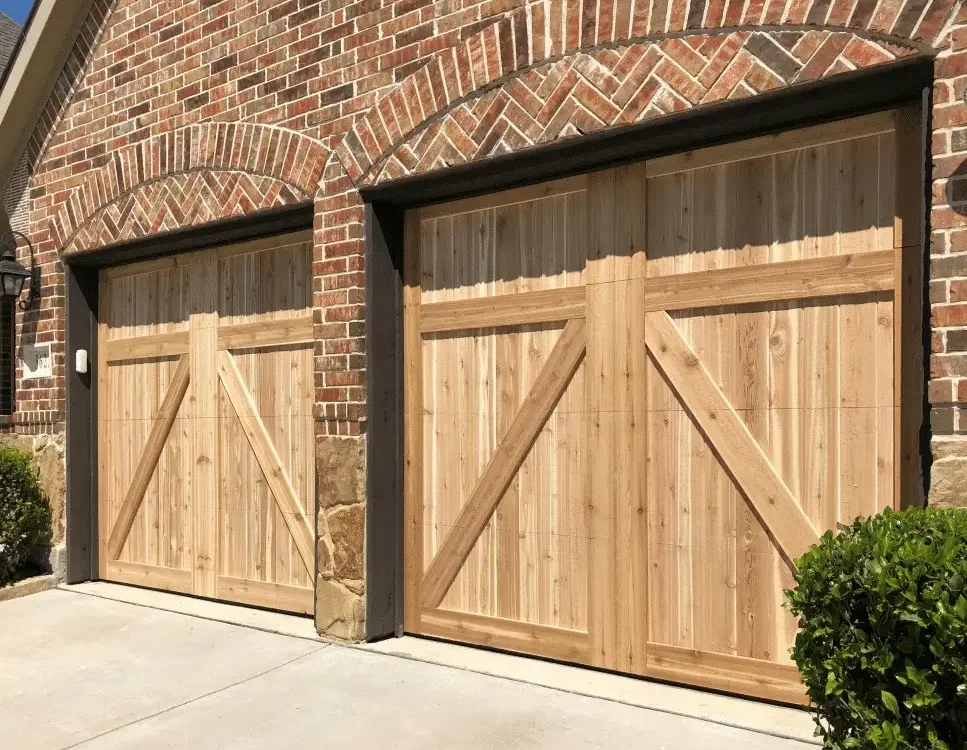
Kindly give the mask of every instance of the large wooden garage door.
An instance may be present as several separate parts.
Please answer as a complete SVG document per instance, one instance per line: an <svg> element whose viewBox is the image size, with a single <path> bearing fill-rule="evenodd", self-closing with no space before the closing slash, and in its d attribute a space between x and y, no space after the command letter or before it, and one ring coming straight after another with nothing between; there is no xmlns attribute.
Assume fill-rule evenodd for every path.
<svg viewBox="0 0 967 750"><path fill-rule="evenodd" d="M313 612L314 534L309 520L314 518L313 401L313 326L311 306L311 234L299 233L105 270L101 275L99 303L98 398L100 570L101 578L304 613Z"/></svg>
<svg viewBox="0 0 967 750"><path fill-rule="evenodd" d="M781 607L782 590L791 584L792 561L828 528L901 502L897 280L906 253L897 208L897 114L886 113L409 212L406 225L405 354L406 434L405 626L406 630L788 701L802 701L805 695L788 654L797 624Z"/></svg>

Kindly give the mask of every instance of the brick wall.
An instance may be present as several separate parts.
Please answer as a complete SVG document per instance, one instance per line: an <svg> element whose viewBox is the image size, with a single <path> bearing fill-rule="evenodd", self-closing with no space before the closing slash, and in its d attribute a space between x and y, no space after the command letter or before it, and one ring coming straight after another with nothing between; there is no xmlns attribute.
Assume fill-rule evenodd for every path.
<svg viewBox="0 0 967 750"><path fill-rule="evenodd" d="M932 448L934 460L931 475L930 502L939 505L954 504L967 505L967 347L967 106L964 98L967 91L967 6L961 2L949 34L943 40L935 67L936 81L933 92L933 177L930 249L931 358L928 396L931 403Z"/></svg>
<svg viewBox="0 0 967 750"><path fill-rule="evenodd" d="M967 475L967 167L961 166L967 152L967 12L957 0L460 0L343 1L289 0L97 0L28 148L30 232L43 267L44 297L40 308L23 316L24 337L53 344L55 378L20 385L18 430L60 429L63 422L64 319L61 257L136 236L307 199L315 201L316 413L320 446L333 444L323 436L358 437L365 432L363 212L357 187L491 156L728 99L745 97L915 55L940 53L936 64L934 156L935 164L931 283L934 323L930 392L938 463Z"/></svg>

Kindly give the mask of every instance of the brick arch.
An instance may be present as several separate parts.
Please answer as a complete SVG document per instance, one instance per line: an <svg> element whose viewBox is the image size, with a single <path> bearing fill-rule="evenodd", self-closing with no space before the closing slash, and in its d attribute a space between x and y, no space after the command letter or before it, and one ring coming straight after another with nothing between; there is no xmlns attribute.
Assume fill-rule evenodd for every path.
<svg viewBox="0 0 967 750"><path fill-rule="evenodd" d="M450 49L445 49L379 98L335 149L351 180L360 186L487 156L673 111L813 80L914 55L932 53L957 9L956 0L897 0L845 2L838 0L661 0L631 4L616 0L599 0L589 5L578 0L539 0L509 14ZM628 96L654 96L632 117ZM581 92L556 84L562 79Z"/></svg>
<svg viewBox="0 0 967 750"><path fill-rule="evenodd" d="M97 210L76 232L62 252L66 256L149 235L309 200L311 196L300 189L280 180L238 171L206 169L166 176L145 182Z"/></svg>
<svg viewBox="0 0 967 750"><path fill-rule="evenodd" d="M130 238L127 234L143 227L149 232L235 215L241 207L247 210L312 199L330 153L315 139L281 128L251 123L203 123L156 135L113 152L99 167L89 172L63 203L52 221L52 234L61 252L77 252ZM203 205L193 207L179 206L175 199L204 196ZM154 207L149 199L162 202Z"/></svg>

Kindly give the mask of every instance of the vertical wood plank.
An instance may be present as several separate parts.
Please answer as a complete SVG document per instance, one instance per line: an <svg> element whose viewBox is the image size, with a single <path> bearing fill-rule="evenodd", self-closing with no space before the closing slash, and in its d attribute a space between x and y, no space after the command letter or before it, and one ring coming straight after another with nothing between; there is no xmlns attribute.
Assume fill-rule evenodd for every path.
<svg viewBox="0 0 967 750"><path fill-rule="evenodd" d="M497 538L497 613L501 618L517 619L520 615L521 585L519 524L520 504L520 479L518 474L512 481L496 510ZM496 332L495 366L496 390L496 434L498 439L504 435L520 405L521 395L520 373L521 367L519 336L509 332ZM519 205L513 205L496 209L495 245L498 294L512 294L519 290L521 260L519 239L520 227Z"/></svg>
<svg viewBox="0 0 967 750"><path fill-rule="evenodd" d="M420 216L418 210L406 212L404 222L404 277L403 281L404 329L403 335L404 383L404 629L411 632L419 629L420 619L421 584L423 573L423 377L422 371L423 344L420 332L421 270Z"/></svg>
<svg viewBox="0 0 967 750"><path fill-rule="evenodd" d="M589 597L588 622L591 665L616 669L620 660L616 652L617 631L615 598L617 594L614 553L616 500L615 413L616 404L614 319L615 301L615 172L610 170L589 176L588 260L586 270L588 347L585 365L588 458L587 489L586 493L589 531L588 564Z"/></svg>
<svg viewBox="0 0 967 750"><path fill-rule="evenodd" d="M217 315L216 297L218 285L217 262L213 259L204 259L193 265L190 279L191 311L189 322L189 352L191 372L190 394L192 410L192 453L194 461L192 480L192 538L193 544L192 593L199 596L215 597L216 586L218 492L217 455L218 441L216 353L217 349Z"/></svg>
<svg viewBox="0 0 967 750"><path fill-rule="evenodd" d="M614 655L610 661L613 668L636 673L644 672L646 660L648 612L647 523L645 489L647 485L646 432L647 355L645 346L646 204L647 196L645 166L640 164L616 169L614 264L615 268L613 322L609 332L613 339L614 360L611 373L614 384L614 445L615 451L614 522L615 636Z"/></svg>

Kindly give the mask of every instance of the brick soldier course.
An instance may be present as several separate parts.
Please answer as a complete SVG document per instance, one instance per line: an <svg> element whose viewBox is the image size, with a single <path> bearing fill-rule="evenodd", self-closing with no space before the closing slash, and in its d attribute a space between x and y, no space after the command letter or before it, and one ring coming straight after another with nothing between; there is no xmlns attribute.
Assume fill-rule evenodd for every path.
<svg viewBox="0 0 967 750"><path fill-rule="evenodd" d="M62 259L152 234L310 200L314 202L315 407L320 504L328 532L317 587L317 625L323 633L350 640L362 638L365 618L364 564L366 399L364 206L358 189L723 101L744 98L918 56L934 56L933 169L930 251L931 357L929 379L932 439L931 503L963 503L967 476L967 19L965 4L951 0L609 0L330 2L286 0L96 0L27 150L31 174L26 221L44 273L41 307L21 315L22 338L53 345L54 377L18 382L17 411L9 430L22 434L60 435L65 425L65 287Z"/></svg>

